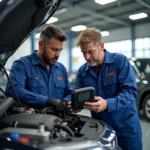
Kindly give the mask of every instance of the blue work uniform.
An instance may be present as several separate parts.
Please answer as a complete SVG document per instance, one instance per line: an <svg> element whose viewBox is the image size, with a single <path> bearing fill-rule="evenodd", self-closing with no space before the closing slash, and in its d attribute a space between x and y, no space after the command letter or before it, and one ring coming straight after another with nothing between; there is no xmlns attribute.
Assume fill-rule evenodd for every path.
<svg viewBox="0 0 150 150"><path fill-rule="evenodd" d="M142 150L142 137L141 128L137 112L136 103L137 90L136 83L136 77L133 69L127 58L124 55L115 53L111 53L104 49L105 53L105 57L103 65L102 65L98 76L93 69L86 63L80 67L80 68L77 75L76 84L75 88L79 88L91 86L95 88L95 96L99 96L103 98L107 101L108 105L108 106L107 110L97 113L92 111L92 117L97 119L102 120L113 128L116 132L118 138L118 142L121 147L125 150Z"/></svg>
<svg viewBox="0 0 150 150"><path fill-rule="evenodd" d="M69 101L71 100L71 95L72 89L71 85L68 80L67 73L65 68L64 65L58 62L48 68L44 66L39 58L36 54L36 52L33 53L33 54L23 57L18 60L14 61L14 62L11 68L10 74L10 78L12 82L18 96L21 101L25 104L36 107L44 107L46 102L48 98L50 98ZM16 97L9 82L8 81L6 88L6 95L11 97L16 98Z"/></svg>

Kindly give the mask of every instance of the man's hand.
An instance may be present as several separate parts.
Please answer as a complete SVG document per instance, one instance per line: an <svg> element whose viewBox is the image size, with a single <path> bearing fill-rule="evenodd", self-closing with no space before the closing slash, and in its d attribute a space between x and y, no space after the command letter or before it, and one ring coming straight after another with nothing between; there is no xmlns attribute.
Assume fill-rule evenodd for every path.
<svg viewBox="0 0 150 150"><path fill-rule="evenodd" d="M71 102L69 102L68 101L67 106L71 111Z"/></svg>
<svg viewBox="0 0 150 150"><path fill-rule="evenodd" d="M64 100L61 100L48 98L46 103L46 107L53 107L56 114L58 116L61 118L63 118L68 115L69 109L68 111L67 104L68 102Z"/></svg>
<svg viewBox="0 0 150 150"><path fill-rule="evenodd" d="M90 109L91 110L97 112L97 113L107 109L107 101L104 99L100 97L96 97L95 95L95 102L85 102L84 104L84 108Z"/></svg>
<svg viewBox="0 0 150 150"><path fill-rule="evenodd" d="M54 99L48 98L46 104L47 107L53 107L56 111L63 112L66 107L65 102L57 99Z"/></svg>
<svg viewBox="0 0 150 150"><path fill-rule="evenodd" d="M67 106L72 113L77 113L81 111L82 110L73 110L71 107L71 102L69 102L68 101Z"/></svg>

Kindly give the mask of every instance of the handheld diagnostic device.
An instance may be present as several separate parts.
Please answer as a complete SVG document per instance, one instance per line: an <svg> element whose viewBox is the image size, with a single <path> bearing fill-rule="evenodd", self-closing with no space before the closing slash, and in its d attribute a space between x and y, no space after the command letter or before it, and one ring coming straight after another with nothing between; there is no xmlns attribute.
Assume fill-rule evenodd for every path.
<svg viewBox="0 0 150 150"><path fill-rule="evenodd" d="M72 97L71 108L74 110L78 110L83 109L84 102L92 102L94 101L95 89L92 87L87 87L83 88L77 89L72 92Z"/></svg>

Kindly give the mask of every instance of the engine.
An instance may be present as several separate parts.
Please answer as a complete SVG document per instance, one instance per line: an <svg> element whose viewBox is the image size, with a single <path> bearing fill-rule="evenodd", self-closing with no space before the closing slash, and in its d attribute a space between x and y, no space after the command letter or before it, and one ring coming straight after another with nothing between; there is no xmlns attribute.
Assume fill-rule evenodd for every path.
<svg viewBox="0 0 150 150"><path fill-rule="evenodd" d="M58 139L62 138L79 136L79 132L84 124L83 121L80 121L77 116L71 115L64 118L63 119L55 115L49 114L48 115L46 110L38 112L32 108L26 110L22 107L18 108L17 107L17 112L15 107L13 110L6 112L4 116L1 118L0 123L0 135L6 136L6 137L10 136L11 133L18 133L19 135L20 136L28 138L30 142L33 140L39 143L42 142L49 142L49 140Z"/></svg>
<svg viewBox="0 0 150 150"><path fill-rule="evenodd" d="M52 108L46 108L42 110L39 110L31 108L28 109L24 107L19 107L15 105L13 99L8 99L0 103L0 140L4 143L4 148L12 148L13 142L18 142L23 144L27 144L27 146L33 147L37 147L43 149L50 148L56 150L57 148L60 150L60 146L63 150L66 147L70 149L73 149L78 146L78 149L85 148L96 147L101 145L106 144L110 147L115 148L117 144L115 132L111 129L108 128L106 124L98 120L93 119L89 117L75 114L69 114L65 116L59 113L54 112ZM110 135L112 141L107 140ZM8 147L9 143L11 145ZM17 144L18 149L19 144ZM22 147L19 148L22 149Z"/></svg>

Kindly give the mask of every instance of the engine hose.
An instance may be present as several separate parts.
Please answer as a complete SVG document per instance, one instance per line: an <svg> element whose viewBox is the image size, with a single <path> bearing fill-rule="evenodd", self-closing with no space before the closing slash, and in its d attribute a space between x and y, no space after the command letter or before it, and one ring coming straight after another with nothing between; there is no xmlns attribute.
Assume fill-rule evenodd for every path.
<svg viewBox="0 0 150 150"><path fill-rule="evenodd" d="M72 129L68 127L68 126L60 124L56 124L55 127L58 128L64 129L67 133L69 133L71 137L74 137L75 136L72 130L70 130Z"/></svg>

